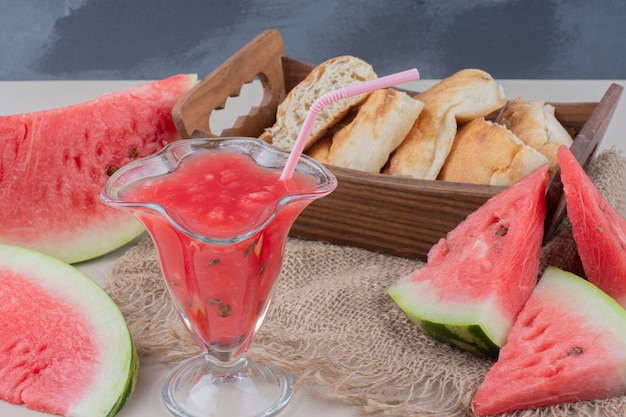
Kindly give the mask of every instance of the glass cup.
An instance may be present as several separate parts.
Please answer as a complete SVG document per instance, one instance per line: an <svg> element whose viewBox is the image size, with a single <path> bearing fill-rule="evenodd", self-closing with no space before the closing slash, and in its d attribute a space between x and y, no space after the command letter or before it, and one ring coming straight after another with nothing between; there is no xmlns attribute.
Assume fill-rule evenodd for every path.
<svg viewBox="0 0 626 417"><path fill-rule="evenodd" d="M182 321L201 351L199 355L176 366L167 377L162 390L163 402L172 414L179 416L271 416L280 412L291 399L294 389L292 378L288 372L273 366L264 366L249 359L246 354L267 312L281 267L288 233L297 216L311 202L332 192L337 184L336 177L321 164L303 155L299 160L293 178L307 179L301 185L291 179L283 181L278 178L289 154L254 138L224 138L220 139L191 139L174 142L155 155L135 161L121 168L111 176L102 193L102 200L109 205L130 212L143 223L154 242L168 292ZM225 203L228 207L216 207L217 196L203 199L203 193L195 188L199 180L167 181L190 167L194 158L196 167L219 166L213 174L237 179L215 187L221 191L235 183L234 188L257 180L257 173L236 174L228 155L243 155L254 162L252 169L271 171L283 189L280 198L264 201L265 191L248 190L241 196ZM138 194L137 184L142 184L143 190L167 196L177 207ZM207 225L192 219L188 211L206 209L204 214ZM238 227L232 227L230 215L236 216L245 212L249 216L236 219ZM187 193L187 197L173 197L181 188Z"/></svg>

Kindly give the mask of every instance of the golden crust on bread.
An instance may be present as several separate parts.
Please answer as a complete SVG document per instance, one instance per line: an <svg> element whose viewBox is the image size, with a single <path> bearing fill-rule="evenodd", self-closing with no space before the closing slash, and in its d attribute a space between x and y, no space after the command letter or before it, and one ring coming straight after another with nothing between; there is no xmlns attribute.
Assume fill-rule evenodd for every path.
<svg viewBox="0 0 626 417"><path fill-rule="evenodd" d="M548 163L548 159L532 147L526 145L509 130L502 125L488 121L483 118L477 118L459 127L457 134L447 159L437 179L445 181L481 184L500 186L507 186L537 168Z"/></svg>
<svg viewBox="0 0 626 417"><path fill-rule="evenodd" d="M402 142L423 108L424 104L405 93L394 89L383 89L374 91L358 109L353 120L342 128L336 131L330 140L324 138L313 146L308 154L319 161L327 164L374 173L379 173L387 161L391 152Z"/></svg>
<svg viewBox="0 0 626 417"><path fill-rule="evenodd" d="M370 64L356 57L345 55L330 59L315 67L307 77L292 89L278 107L275 124L266 130L259 138L284 150L291 150L311 105L322 95L338 88L377 78L376 74ZM317 116L310 135L306 142L304 149L307 149L325 133L328 128L346 116L350 109L360 104L367 98L368 94L363 94L358 96L345 98L326 105Z"/></svg>
<svg viewBox="0 0 626 417"><path fill-rule="evenodd" d="M405 139L392 155L389 162L389 173L423 179L436 179L450 151L457 129L457 122L462 123L476 118L485 116L503 106L506 100L502 87L486 72L478 69L466 69L453 74L417 96L425 105L416 122Z"/></svg>
<svg viewBox="0 0 626 417"><path fill-rule="evenodd" d="M498 117L498 121L503 124L514 133L526 144L536 149L545 156L550 161L549 172L554 172L558 166L557 156L556 155L558 148L562 145L571 146L573 140L567 131L561 124L556 117L554 107L542 101L531 100L527 101L517 98L507 103Z"/></svg>
<svg viewBox="0 0 626 417"><path fill-rule="evenodd" d="M353 109L343 119L329 128L324 135L313 144L306 152L307 155L322 163L329 164L329 157L334 135L353 121L356 116L358 109Z"/></svg>

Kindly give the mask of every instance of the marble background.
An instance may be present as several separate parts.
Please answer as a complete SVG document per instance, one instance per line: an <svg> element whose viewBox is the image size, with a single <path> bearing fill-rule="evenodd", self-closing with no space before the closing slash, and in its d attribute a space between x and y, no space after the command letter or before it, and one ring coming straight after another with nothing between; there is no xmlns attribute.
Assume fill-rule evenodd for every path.
<svg viewBox="0 0 626 417"><path fill-rule="evenodd" d="M281 30L288 56L314 63L342 54L356 55L371 63L380 75L413 67L419 67L423 79L442 78L462 68L473 67L484 69L497 78L626 79L626 1L622 0L362 0L229 0L0 0L0 80L97 79L156 79L180 72L195 72L203 77L264 29L273 28Z"/></svg>

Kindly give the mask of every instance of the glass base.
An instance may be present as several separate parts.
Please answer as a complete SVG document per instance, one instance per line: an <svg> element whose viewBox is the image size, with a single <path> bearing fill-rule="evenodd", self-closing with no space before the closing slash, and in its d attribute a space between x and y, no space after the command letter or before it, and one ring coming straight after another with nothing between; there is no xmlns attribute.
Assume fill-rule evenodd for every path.
<svg viewBox="0 0 626 417"><path fill-rule="evenodd" d="M162 391L163 402L171 413L180 417L210 417L214 416L247 417L264 417L275 416L283 410L293 396L294 390L293 379L289 373L279 368L268 368L246 358L244 365L232 372L224 371L225 368L217 369L201 355L184 362L175 367L166 378Z"/></svg>

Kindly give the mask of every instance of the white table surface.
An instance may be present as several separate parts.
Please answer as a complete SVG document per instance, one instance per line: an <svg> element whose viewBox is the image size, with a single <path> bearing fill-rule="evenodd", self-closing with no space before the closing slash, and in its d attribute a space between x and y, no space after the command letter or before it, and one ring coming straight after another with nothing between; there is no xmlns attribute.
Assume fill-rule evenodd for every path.
<svg viewBox="0 0 626 417"><path fill-rule="evenodd" d="M46 109L76 103L93 98L102 93L122 89L145 81L0 81L0 115L5 115ZM626 80L498 80L503 86L508 99L522 96L526 99L534 99L555 102L598 102L613 81L626 87ZM161 383L169 368L152 360L142 360L138 385L133 396L118 417L166 417L171 415L161 403L160 394ZM359 415L356 408L334 402L326 399L318 393L305 391L296 393L295 397L281 416L290 417L310 417L322 415L326 417L353 417ZM626 151L626 97L622 97L599 149L617 148ZM253 85L238 98L227 104L227 108L212 124L212 132L217 132L220 126L226 126L238 114L245 113L250 106L259 102L259 89ZM126 248L122 248L101 258L76 266L102 285L108 279L110 267ZM34 417L47 415L29 410L24 407L0 402L0 416L23 417ZM408 83L401 87L421 92L436 82L429 79Z"/></svg>

